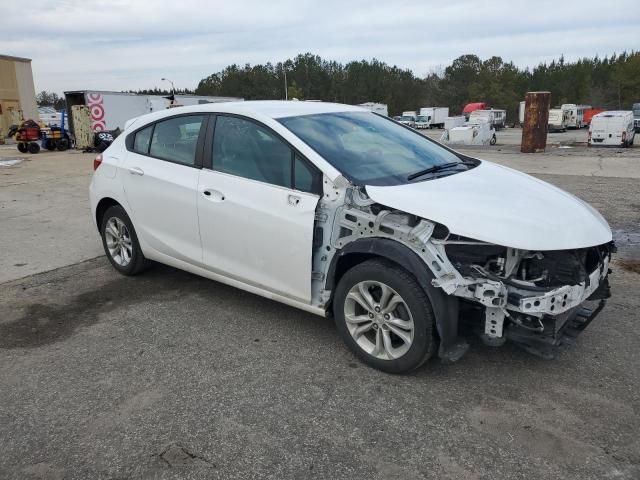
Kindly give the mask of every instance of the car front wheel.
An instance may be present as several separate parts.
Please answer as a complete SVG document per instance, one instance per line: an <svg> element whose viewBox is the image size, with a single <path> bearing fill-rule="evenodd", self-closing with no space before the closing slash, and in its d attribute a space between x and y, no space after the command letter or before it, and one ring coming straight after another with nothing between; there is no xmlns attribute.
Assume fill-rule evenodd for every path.
<svg viewBox="0 0 640 480"><path fill-rule="evenodd" d="M428 297L412 275L392 262L377 259L364 262L352 268L343 275L336 290L333 307L337 328L343 339L356 355L370 366L391 373L404 373L419 367L430 358L435 349L435 341L433 333L434 317Z"/></svg>
<svg viewBox="0 0 640 480"><path fill-rule="evenodd" d="M109 207L103 216L101 226L101 233L104 250L110 262L117 271L125 275L134 275L142 271L145 267L147 262L140 247L135 230L131 221L125 210L120 205Z"/></svg>

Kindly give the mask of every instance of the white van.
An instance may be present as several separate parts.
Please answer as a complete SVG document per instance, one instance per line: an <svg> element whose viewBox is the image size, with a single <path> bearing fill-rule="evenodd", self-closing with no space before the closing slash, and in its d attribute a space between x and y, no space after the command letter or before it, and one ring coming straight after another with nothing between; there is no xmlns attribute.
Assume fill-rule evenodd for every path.
<svg viewBox="0 0 640 480"><path fill-rule="evenodd" d="M608 111L597 114L593 117L589 129L588 146L603 146L607 145L628 147L633 145L635 136L633 111Z"/></svg>

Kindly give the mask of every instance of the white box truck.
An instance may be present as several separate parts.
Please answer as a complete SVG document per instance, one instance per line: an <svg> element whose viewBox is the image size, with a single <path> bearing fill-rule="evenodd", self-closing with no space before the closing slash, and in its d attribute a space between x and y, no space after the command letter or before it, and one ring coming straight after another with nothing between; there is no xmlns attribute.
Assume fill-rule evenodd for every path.
<svg viewBox="0 0 640 480"><path fill-rule="evenodd" d="M416 128L416 120L417 116L415 111L407 111L403 112L400 118L399 122L404 125L412 128Z"/></svg>
<svg viewBox="0 0 640 480"><path fill-rule="evenodd" d="M449 116L449 107L424 107L419 109L419 117L423 117L422 123L428 124L422 128L444 128L445 119Z"/></svg>
<svg viewBox="0 0 640 480"><path fill-rule="evenodd" d="M617 146L628 147L634 144L635 131L634 126L634 119L632 111L606 111L593 116L589 129L588 142L588 146Z"/></svg>

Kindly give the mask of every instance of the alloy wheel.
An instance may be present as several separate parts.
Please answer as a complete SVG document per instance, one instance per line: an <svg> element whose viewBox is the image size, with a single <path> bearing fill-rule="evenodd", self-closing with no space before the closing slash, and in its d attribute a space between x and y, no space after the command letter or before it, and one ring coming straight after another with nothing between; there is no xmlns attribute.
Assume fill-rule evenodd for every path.
<svg viewBox="0 0 640 480"><path fill-rule="evenodd" d="M392 360L402 357L410 348L413 342L415 326L411 313L405 301L397 292L387 285L378 281L362 281L353 286L349 291L346 297L344 307L344 315L347 328L352 337L361 349L378 359L387 360Z"/></svg>
<svg viewBox="0 0 640 480"><path fill-rule="evenodd" d="M111 257L116 264L125 267L131 262L133 247L132 241L130 233L125 224L120 218L115 217L111 217L106 224L104 232L107 248Z"/></svg>

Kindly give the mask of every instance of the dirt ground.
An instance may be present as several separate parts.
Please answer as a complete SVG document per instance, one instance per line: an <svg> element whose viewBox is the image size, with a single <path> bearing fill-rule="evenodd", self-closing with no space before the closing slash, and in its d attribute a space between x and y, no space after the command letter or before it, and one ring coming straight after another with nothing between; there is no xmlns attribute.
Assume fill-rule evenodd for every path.
<svg viewBox="0 0 640 480"><path fill-rule="evenodd" d="M571 139L569 149L551 145L545 154L521 155L516 142L519 130L500 132L496 147L464 149L465 153L517 168L563 188L596 206L610 223L620 247L611 278L613 295L605 309L573 346L552 361L539 360L511 345L494 350L475 341L462 361L445 367L435 360L411 375L391 376L364 366L343 346L331 321L168 267L157 266L136 278L119 277L104 258L86 199L93 155L74 153L45 153L28 157L7 146L0 146L0 159L26 158L18 164L0 167L0 415L0 479L238 478L453 479L640 479L640 334L638 330L640 263L640 149L589 149Z"/></svg>

